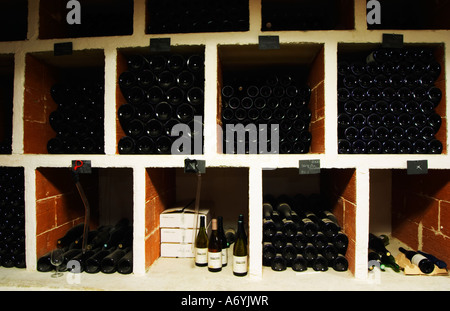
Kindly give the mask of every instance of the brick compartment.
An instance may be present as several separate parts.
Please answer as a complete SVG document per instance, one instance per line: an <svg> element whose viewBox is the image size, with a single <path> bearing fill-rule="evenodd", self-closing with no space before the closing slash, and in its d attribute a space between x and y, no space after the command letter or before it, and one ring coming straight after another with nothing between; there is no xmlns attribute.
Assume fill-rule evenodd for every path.
<svg viewBox="0 0 450 311"><path fill-rule="evenodd" d="M450 171L446 169L429 169L426 175L408 175L406 170L394 169L371 169L370 174L370 217L369 230L375 234L385 234L402 243L408 248L429 253L447 262L450 255L450 219L448 215L450 206ZM387 245L387 249L396 255L400 251Z"/></svg>
<svg viewBox="0 0 450 311"><path fill-rule="evenodd" d="M72 55L54 56L52 52L44 52L28 53L26 56L25 79L24 108L24 154L48 154L47 148L47 144L50 139L56 136L55 132L51 127L49 123L49 117L51 113L57 109L57 105L52 98L50 92L52 86L58 82L63 82L79 84L89 80L102 81L104 87L104 54L103 50L84 50L80 51L73 51Z"/></svg>
<svg viewBox="0 0 450 311"><path fill-rule="evenodd" d="M0 55L0 154L11 154L12 132L13 101L14 77L14 55L10 54Z"/></svg>
<svg viewBox="0 0 450 311"><path fill-rule="evenodd" d="M47 253L56 247L57 239L63 236L69 229L85 220L85 211L83 203L75 185L69 168L52 168L42 167L36 169L36 248L37 258ZM92 168L92 174L80 174L80 182L86 194L90 207L90 230L94 230L101 225L115 225L121 218L128 218L131 224L133 223L133 170L128 168Z"/></svg>
<svg viewBox="0 0 450 311"><path fill-rule="evenodd" d="M160 256L160 215L165 209L173 207L175 203L195 199L197 188L197 175L185 172L182 168L146 168L145 241L145 266L147 270ZM249 235L248 225L249 217L249 172L248 168L239 168L207 167L201 178L201 192L200 196L205 205L201 204L199 208L210 208L211 218L222 216L224 223L224 230L231 228L237 229L237 222L239 214L243 214L247 235Z"/></svg>
<svg viewBox="0 0 450 311"><path fill-rule="evenodd" d="M223 81L227 78L252 76L263 77L273 72L286 71L293 74L300 82L308 85L311 90L311 95L308 107L312 113L309 130L312 134L312 138L309 153L325 153L325 110L324 79L325 75L324 68L324 45L319 43L303 43L301 44L280 44L280 49L259 50L258 45L218 45L218 90L216 123L222 127L222 109L224 104L224 100L222 94ZM223 154L222 137L218 137L218 152ZM225 127L223 131L225 134Z"/></svg>
<svg viewBox="0 0 450 311"><path fill-rule="evenodd" d="M297 168L282 168L284 169L266 170L263 171L263 195L272 195L276 197L280 195L294 196L297 194L301 194L307 197L312 194L321 194L329 201L329 209L336 217L343 232L347 235L349 242L348 248L345 255L349 264L348 270L354 275L355 271L356 215L356 173L355 169L346 169L322 168L320 174L306 175L300 175ZM307 269L312 271L312 267Z"/></svg>

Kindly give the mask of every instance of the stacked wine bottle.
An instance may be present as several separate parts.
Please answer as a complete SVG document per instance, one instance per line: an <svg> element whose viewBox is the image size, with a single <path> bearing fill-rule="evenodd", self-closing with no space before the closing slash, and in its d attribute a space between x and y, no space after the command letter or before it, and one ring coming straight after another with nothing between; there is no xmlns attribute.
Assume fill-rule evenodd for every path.
<svg viewBox="0 0 450 311"><path fill-rule="evenodd" d="M338 66L338 153L369 154L398 154L424 153L437 154L442 153L443 147L442 142L435 137L442 123L441 117L435 110L441 101L442 93L435 83L441 72L441 67L434 57L432 50L427 48L415 48L385 49L381 48L375 50L366 57L340 59Z"/></svg>
<svg viewBox="0 0 450 311"><path fill-rule="evenodd" d="M284 154L292 153L297 154L309 152L312 137L309 127L311 119L311 112L308 107L311 93L310 88L306 85L295 81L290 75L282 74L269 76L265 81L257 78L241 79L243 80L233 78L229 80L224 79L224 85L222 89L222 120L224 135L223 139L224 152L229 154L227 136L227 125L242 124L246 126L253 123L258 131L258 141L250 141L251 137L244 142L234 140L233 153L241 153L238 148L238 144L245 143L245 153L252 153L251 144L256 144L258 153L272 153L274 149L271 138L271 129L274 124L279 134L279 145L277 149L279 153ZM267 124L267 132L262 134L263 125ZM262 140L267 140L261 148Z"/></svg>
<svg viewBox="0 0 450 311"><path fill-rule="evenodd" d="M50 154L100 154L104 153L104 92L103 81L96 83L79 84L75 83L57 83L53 85L50 91L53 99L58 106L56 110L52 112L49 117L49 124L56 133L56 137L50 139L47 144L47 149Z"/></svg>
<svg viewBox="0 0 450 311"><path fill-rule="evenodd" d="M26 268L25 257L25 222L24 215L25 211L24 206L24 168L0 167L0 265L4 267Z"/></svg>
<svg viewBox="0 0 450 311"><path fill-rule="evenodd" d="M322 196L314 194L307 198L300 194L293 197L283 195L275 199L271 196L265 196L263 206L263 266L269 266L276 271L282 271L290 267L295 271L304 271L311 267L314 271L326 271L331 267L336 271L346 271L348 267L348 262L345 256L348 245L348 237L342 231L334 215L328 210L326 202Z"/></svg>
<svg viewBox="0 0 450 311"><path fill-rule="evenodd" d="M120 154L170 154L172 144L179 136L171 136L172 127L181 123L189 126L191 137L191 153L203 153L194 149L194 141L198 139L202 140L199 132L203 125L203 121L197 121L196 115L203 118L204 102L204 57L199 54L193 54L186 56L173 53L169 54L155 54L148 57L137 55L128 58L128 69L119 75L119 84L121 91L127 102L119 107L118 116L121 126L127 136L121 138L118 144L118 150ZM197 139L194 135L200 135Z"/></svg>
<svg viewBox="0 0 450 311"><path fill-rule="evenodd" d="M92 274L101 272L107 274L115 273L128 274L132 273L133 269L133 227L125 217L114 225L107 225L101 226L95 230L90 230L85 241L85 247L83 251L83 243L84 223L81 223L68 230L64 236L58 239L54 249L63 249L64 252L62 264L57 268L59 272L75 270L71 272L79 273L84 272ZM51 251L37 259L37 270L41 272L48 272L54 270L55 268L51 261Z"/></svg>
<svg viewBox="0 0 450 311"><path fill-rule="evenodd" d="M174 0L158 1L152 0L148 2L148 10L149 20L148 33L154 34L175 33L219 32L240 31L249 31L249 0L218 0L214 1L204 0L187 1L183 0Z"/></svg>

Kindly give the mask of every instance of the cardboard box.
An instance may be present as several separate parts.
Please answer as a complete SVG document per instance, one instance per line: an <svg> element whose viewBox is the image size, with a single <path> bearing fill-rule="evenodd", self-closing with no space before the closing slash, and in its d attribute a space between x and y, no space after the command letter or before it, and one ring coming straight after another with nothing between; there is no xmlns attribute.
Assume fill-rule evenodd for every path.
<svg viewBox="0 0 450 311"><path fill-rule="evenodd" d="M194 238L194 229L192 228L161 228L161 242L163 243L167 242L168 243L193 243L195 239ZM208 223L207 230L208 236L210 235L211 227L211 222ZM198 232L198 229L195 231ZM195 235L196 236L197 232Z"/></svg>
<svg viewBox="0 0 450 311"><path fill-rule="evenodd" d="M195 201L191 201L187 204L181 203L177 204L176 206L165 210L160 214L160 228L195 228L195 218L194 214L195 210ZM200 215L206 215L206 224L209 224L211 220L210 208L212 207L211 203L205 202L200 202L199 211L199 216L197 226L199 226L200 219Z"/></svg>
<svg viewBox="0 0 450 311"><path fill-rule="evenodd" d="M179 243L161 243L161 257L182 257L180 258L194 257L194 248L192 244L192 243L183 244Z"/></svg>

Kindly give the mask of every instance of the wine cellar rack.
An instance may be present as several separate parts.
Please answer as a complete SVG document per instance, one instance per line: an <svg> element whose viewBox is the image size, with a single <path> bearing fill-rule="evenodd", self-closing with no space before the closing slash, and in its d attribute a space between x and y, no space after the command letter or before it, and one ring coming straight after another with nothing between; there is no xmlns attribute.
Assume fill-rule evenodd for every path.
<svg viewBox="0 0 450 311"><path fill-rule="evenodd" d="M14 31L0 32L0 136L1 142L0 166L24 168L26 270L35 272L38 257L49 251L57 238L82 219L81 204L74 189L69 170L74 160L90 160L93 170L90 176L82 176L95 204L95 223L112 223L125 216L133 222L133 274L126 277L131 279L153 273L159 262L167 259L160 257L159 214L179 201L195 198L195 175L184 172L185 158L204 160L206 164L201 198L211 202L212 215L224 217L225 226L235 226L239 214L244 214L249 242L249 278L273 281L277 273L262 265L262 214L263 194L325 193L333 198L333 209L349 239L347 255L349 270L337 276L364 281L368 278L367 265L369 232L389 235L411 248L432 252L444 258L450 258L450 239L448 210L450 206L450 164L447 107L449 90L450 28L446 19L450 10L450 1L421 1L434 8L423 12L429 15L414 29L392 23L389 29L376 26L368 27L366 1L350 0L320 1L321 6L313 5L313 17L326 22L293 23L296 17L285 16L286 24L277 16L266 16L271 12L279 13L315 1L248 0L248 21L240 19L236 28L220 31L199 28L201 32L167 32L177 27L160 28L150 22L151 0L103 1L81 2L82 11L89 12L84 28L69 27L65 19L67 12L64 1L48 0L13 1L14 5L0 4L12 16L2 28ZM402 35L404 46L431 48L441 68L436 84L442 90L442 98L437 111L442 120L438 136L443 146L441 154L339 154L338 146L338 64L341 57L355 54L364 55L381 46L385 33ZM124 133L118 118L118 108L126 102L118 84L119 75L126 70L126 61L130 55L151 55L158 47L155 39L168 39L171 52L188 55L199 54L204 58L203 151L199 154L180 155L162 154L119 154L118 144ZM227 75L254 70L259 75L270 74L270 70L281 66L293 68L302 74L311 91L309 106L311 113L310 130L312 137L309 152L300 154L226 154L223 150L222 116L224 79ZM82 80L96 76L102 81L104 113L103 120L104 144L102 150L93 154L49 154L46 144L55 134L49 123L49 115L56 107L49 90L60 79ZM320 172L309 175L299 171L300 164L311 160L320 160ZM68 55L55 55L56 46L71 42L72 48ZM410 166L419 163L429 171L424 174L411 173ZM263 39L279 39L274 46L263 47ZM177 275L168 273L165 277L176 282ZM178 264L195 270L181 258ZM295 280L301 285L301 273Z"/></svg>

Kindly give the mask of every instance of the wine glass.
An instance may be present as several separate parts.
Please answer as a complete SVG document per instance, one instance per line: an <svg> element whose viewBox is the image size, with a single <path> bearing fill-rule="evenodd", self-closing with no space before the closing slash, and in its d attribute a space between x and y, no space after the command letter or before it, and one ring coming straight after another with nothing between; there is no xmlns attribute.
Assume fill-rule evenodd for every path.
<svg viewBox="0 0 450 311"><path fill-rule="evenodd" d="M58 249L54 249L51 253L51 264L55 266L55 270L54 274L51 275L51 277L56 278L61 276L64 274L61 272L59 272L59 266L63 263L64 259L64 253L62 249L56 248Z"/></svg>

